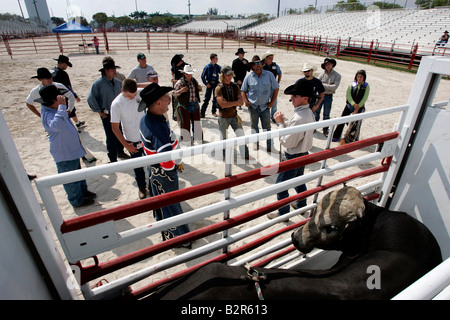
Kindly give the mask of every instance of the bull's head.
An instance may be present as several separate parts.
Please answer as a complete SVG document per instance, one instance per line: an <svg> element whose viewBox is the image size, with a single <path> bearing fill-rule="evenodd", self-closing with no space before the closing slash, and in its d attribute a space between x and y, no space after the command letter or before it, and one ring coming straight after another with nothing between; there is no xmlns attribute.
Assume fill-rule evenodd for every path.
<svg viewBox="0 0 450 320"><path fill-rule="evenodd" d="M292 234L292 240L295 247L303 253L308 253L314 248L319 248L327 250L340 250L339 244L345 232L347 232L355 221L363 216L365 207L363 198L360 192L356 189L352 187L344 187L342 189L328 193L318 204L316 212L304 226Z"/></svg>

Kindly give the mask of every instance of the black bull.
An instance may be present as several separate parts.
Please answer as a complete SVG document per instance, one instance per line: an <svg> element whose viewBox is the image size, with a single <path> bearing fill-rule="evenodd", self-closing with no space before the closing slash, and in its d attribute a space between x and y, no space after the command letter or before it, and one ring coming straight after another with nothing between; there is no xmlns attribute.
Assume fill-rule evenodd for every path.
<svg viewBox="0 0 450 320"><path fill-rule="evenodd" d="M440 249L435 238L423 224L405 213L390 211L376 206L364 200L365 209L363 216L352 222L352 226L339 236L339 240L329 248L342 251L339 261L328 270L289 270L256 268L257 272L267 275L266 280L260 282L260 287L265 300L284 299L390 299L437 265L442 261ZM258 299L255 287L255 282L247 277L247 270L243 267L234 267L219 263L211 263L178 280L161 287L147 298L152 299L220 299L247 300ZM293 233L293 242L299 250L298 234Z"/></svg>

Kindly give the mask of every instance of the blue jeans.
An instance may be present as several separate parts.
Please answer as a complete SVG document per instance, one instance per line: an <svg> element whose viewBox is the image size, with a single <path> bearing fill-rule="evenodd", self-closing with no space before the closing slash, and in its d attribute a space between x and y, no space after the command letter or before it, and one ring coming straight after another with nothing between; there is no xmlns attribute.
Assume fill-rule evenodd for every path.
<svg viewBox="0 0 450 320"><path fill-rule="evenodd" d="M277 99L276 99L271 109L270 108L271 118L272 120L274 115L277 111Z"/></svg>
<svg viewBox="0 0 450 320"><path fill-rule="evenodd" d="M135 179L137 183L138 188L145 188L146 186L146 178L145 171L143 167L139 167L141 168L134 168L134 173ZM130 157L131 159L138 158L145 155L142 147L138 149L138 152L134 153L130 153ZM136 147L138 143L133 143L135 147Z"/></svg>
<svg viewBox="0 0 450 320"><path fill-rule="evenodd" d="M106 137L106 146L108 153L107 152L108 157L110 160L110 162L117 162L117 157L118 153L123 153L124 151L123 146L117 138L113 131L112 130L111 122L111 118L109 114L104 119L101 117L102 122L104 129ZM122 130L120 125L119 127L121 131Z"/></svg>
<svg viewBox="0 0 450 320"><path fill-rule="evenodd" d="M88 191L86 180L82 180L74 182L65 184L63 186L66 192L68 200L71 205L75 207L81 206L84 202L84 198L83 194ZM74 159L76 160L63 161L56 163L58 173L62 173L76 170L81 169L80 159Z"/></svg>
<svg viewBox="0 0 450 320"><path fill-rule="evenodd" d="M280 183L303 175L304 173L304 166L297 168L279 173L276 180L276 183ZM288 160L300 157L308 154L308 152L302 153L292 155L285 152L286 159ZM277 200L281 200L290 196L288 190L286 190L281 192L277 193ZM279 215L287 214L290 210L290 206L286 205L278 210ZM305 183L294 188L297 193L298 194L307 190ZM304 199L296 202L297 206L299 208L306 206L306 199Z"/></svg>
<svg viewBox="0 0 450 320"><path fill-rule="evenodd" d="M178 175L176 170L166 171L158 166L151 166L150 168L151 174L150 179L153 195L155 196L175 191L179 189ZM180 203L176 203L154 211L156 221L158 221L184 213L183 212ZM188 225L184 224L179 226L162 231L162 237L164 241L189 232L190 231Z"/></svg>
<svg viewBox="0 0 450 320"><path fill-rule="evenodd" d="M260 107L255 108L252 106L250 106L249 109L251 121L251 127L253 132L251 133L259 133L259 119L261 120L261 124L263 129L267 131L271 131L270 109L269 111L268 107L261 111ZM268 138L267 143L267 148L271 148L272 144L272 140Z"/></svg>
<svg viewBox="0 0 450 320"><path fill-rule="evenodd" d="M201 115L203 116L205 115L208 104L211 98L211 94L213 96L212 105L212 113L216 113L217 109L217 104L215 95L215 91L216 85L212 86L210 88L206 87L206 91L205 93L204 100L203 104L201 108Z"/></svg>
<svg viewBox="0 0 450 320"><path fill-rule="evenodd" d="M242 125L238 125L238 121L236 116L229 118L223 118L219 115L218 117L219 129L221 133L221 138L223 139L227 139L227 130L230 125L238 138L245 135L243 131ZM242 158L247 157L249 156L248 147L245 145L241 145L240 147L239 145L240 154Z"/></svg>
<svg viewBox="0 0 450 320"><path fill-rule="evenodd" d="M333 99L333 95L325 95L323 100L318 108L314 113L314 114L316 121L319 121L320 119L320 113L323 105L324 108L323 115L323 120L327 120L330 119L330 115L332 104ZM328 130L328 127L324 127L323 130Z"/></svg>

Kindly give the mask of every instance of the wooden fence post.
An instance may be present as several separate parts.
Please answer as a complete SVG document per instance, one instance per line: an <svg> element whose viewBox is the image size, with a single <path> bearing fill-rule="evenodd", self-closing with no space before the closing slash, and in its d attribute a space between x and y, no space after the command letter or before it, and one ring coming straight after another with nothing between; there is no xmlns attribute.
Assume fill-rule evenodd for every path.
<svg viewBox="0 0 450 320"><path fill-rule="evenodd" d="M11 59L13 59L11 47L10 46L8 37L5 35L3 35L2 38L8 53L10 55Z"/></svg>
<svg viewBox="0 0 450 320"><path fill-rule="evenodd" d="M418 44L416 44L413 51L411 56L410 61L408 68L408 70L409 72L412 68L414 63L415 58L418 48Z"/></svg>
<svg viewBox="0 0 450 320"><path fill-rule="evenodd" d="M106 31L106 28L105 30L104 28L103 33L105 44L105 48L107 53L109 54L109 46L108 39Z"/></svg>
<svg viewBox="0 0 450 320"><path fill-rule="evenodd" d="M56 33L57 42L60 50L61 55L62 54L64 54L63 49L63 47L61 39L59 33Z"/></svg>
<svg viewBox="0 0 450 320"><path fill-rule="evenodd" d="M367 59L367 63L370 63L370 60L373 48L373 43L374 43L372 39L371 43Z"/></svg>
<svg viewBox="0 0 450 320"><path fill-rule="evenodd" d="M150 53L151 46L150 45L150 35L149 31L146 32L147 46L148 52Z"/></svg>

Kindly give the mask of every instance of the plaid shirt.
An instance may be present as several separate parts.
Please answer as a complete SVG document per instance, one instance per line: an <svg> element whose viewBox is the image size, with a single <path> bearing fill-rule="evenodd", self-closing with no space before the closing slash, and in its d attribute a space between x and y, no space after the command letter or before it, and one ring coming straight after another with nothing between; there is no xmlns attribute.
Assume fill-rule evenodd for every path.
<svg viewBox="0 0 450 320"><path fill-rule="evenodd" d="M189 102L198 102L196 96L196 90L193 81L189 82L186 81L187 85L188 83L189 93ZM174 91L177 91L181 89L182 85L182 79L178 80L174 87Z"/></svg>

